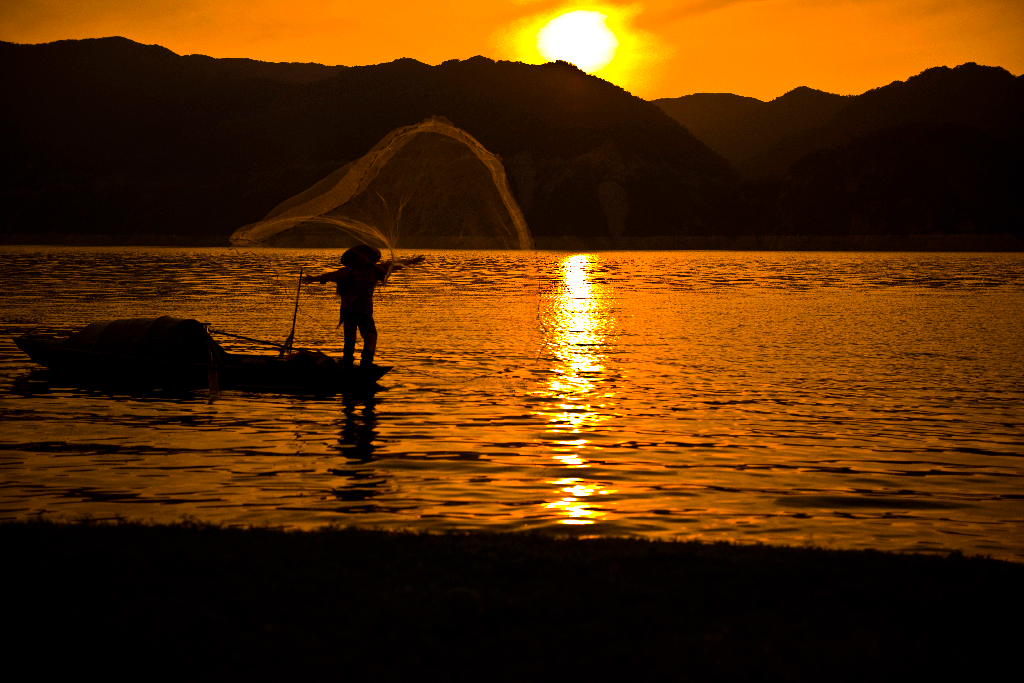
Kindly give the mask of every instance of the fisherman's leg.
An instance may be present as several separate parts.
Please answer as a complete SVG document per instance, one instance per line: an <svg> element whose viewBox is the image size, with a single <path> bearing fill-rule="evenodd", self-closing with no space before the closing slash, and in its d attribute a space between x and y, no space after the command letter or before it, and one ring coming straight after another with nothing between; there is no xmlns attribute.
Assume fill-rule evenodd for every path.
<svg viewBox="0 0 1024 683"><path fill-rule="evenodd" d="M363 317L359 326L359 330L363 340L363 345L360 362L361 366L369 367L373 363L378 337L375 323L372 317L367 315Z"/></svg>
<svg viewBox="0 0 1024 683"><path fill-rule="evenodd" d="M358 322L351 313L342 312L342 318L344 334L344 342L342 364L345 366L352 366L354 359L354 354Z"/></svg>

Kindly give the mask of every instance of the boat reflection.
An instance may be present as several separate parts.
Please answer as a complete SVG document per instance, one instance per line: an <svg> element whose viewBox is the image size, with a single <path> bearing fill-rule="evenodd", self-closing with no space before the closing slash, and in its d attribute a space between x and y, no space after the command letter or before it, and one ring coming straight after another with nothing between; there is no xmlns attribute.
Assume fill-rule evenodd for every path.
<svg viewBox="0 0 1024 683"><path fill-rule="evenodd" d="M578 254L564 259L559 265L559 279L543 311L546 355L552 362L549 378L536 395L541 401L536 414L548 420L545 438L553 452L552 458L562 466L581 470L589 467L587 454L593 450L591 434L607 419L610 395L601 393L601 383L606 375L607 340L614 327L609 287L594 280L593 273L599 262L599 256L591 254ZM546 509L557 512L561 524L592 524L608 514L597 502L596 497L613 492L599 483L580 477L567 477L548 482L557 487L558 499L545 504Z"/></svg>

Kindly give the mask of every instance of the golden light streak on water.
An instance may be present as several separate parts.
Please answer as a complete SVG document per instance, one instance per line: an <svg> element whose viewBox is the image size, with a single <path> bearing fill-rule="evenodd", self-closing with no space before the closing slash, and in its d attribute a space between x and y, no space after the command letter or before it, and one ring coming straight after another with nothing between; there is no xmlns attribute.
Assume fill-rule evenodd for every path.
<svg viewBox="0 0 1024 683"><path fill-rule="evenodd" d="M553 362L552 373L544 392L551 401L540 413L550 422L549 434L560 436L552 445L555 452L552 458L565 467L584 469L589 467L586 455L591 440L582 435L599 427L607 418L605 412L596 410L593 403L609 398L599 392L599 381L606 371L605 358L608 332L614 325L611 309L609 287L594 282L592 274L601 257L594 254L580 254L567 257L559 264L560 277L545 313L546 346ZM576 477L550 482L562 486L557 492L559 499L545 504L545 508L563 516L561 524L590 524L608 515L586 499L596 493L608 494L600 484Z"/></svg>
<svg viewBox="0 0 1024 683"><path fill-rule="evenodd" d="M600 518L607 516L608 512L596 508L594 504L584 499L597 495L606 495L616 493L615 489L607 489L598 483L589 483L582 479L576 478L565 478L548 482L554 485L561 486L560 493L564 494L560 500L547 504L546 508L556 510L565 515L566 519L560 520L561 524L579 525L592 524Z"/></svg>

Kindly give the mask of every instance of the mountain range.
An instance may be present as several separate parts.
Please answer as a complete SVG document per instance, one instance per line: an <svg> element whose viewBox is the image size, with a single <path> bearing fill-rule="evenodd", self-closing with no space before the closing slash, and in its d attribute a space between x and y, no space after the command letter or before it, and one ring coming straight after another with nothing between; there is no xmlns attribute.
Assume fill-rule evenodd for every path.
<svg viewBox="0 0 1024 683"><path fill-rule="evenodd" d="M627 235L673 234L681 225L709 223L714 203L725 198L739 179L731 166L654 105L562 62L538 66L476 58L431 66L409 59L373 66L343 68L332 73L312 65L265 65L179 56L163 48L115 38L34 45L0 44L0 75L11 106L3 108L2 144L9 163L3 170L2 230L6 232L127 232L157 234L228 235L242 225L261 219L274 206L367 152L390 131L439 114L476 138L486 149L501 156L518 201L535 236L608 234L610 229L596 188L614 182L630 205L621 232Z"/></svg>
<svg viewBox="0 0 1024 683"><path fill-rule="evenodd" d="M850 98L801 87L769 103L733 95L704 94L650 103L563 62L533 65L476 58L431 66L409 59L373 66L345 67L186 56L118 37L34 45L0 44L0 83L7 102L0 112L0 146L6 162L0 172L0 241L56 241L68 235L108 235L111 242L160 242L175 234L191 242L226 243L229 234L364 154L390 131L438 115L446 118L502 159L510 185L539 247L627 247L725 245L742 237L952 234L1010 236L1010 246L1024 234L1019 206L1022 80L1001 69L968 64L953 69L941 68Z"/></svg>
<svg viewBox="0 0 1024 683"><path fill-rule="evenodd" d="M835 148L887 127L921 123L975 128L993 138L1019 145L1024 139L1021 123L1024 112L1024 77L1015 77L1004 69L968 63L954 68L940 67L929 69L903 82L897 81L857 96L840 96L805 87L797 88L769 102L728 94L701 93L653 101L742 172L751 177L783 175L801 157L818 150Z"/></svg>
<svg viewBox="0 0 1024 683"><path fill-rule="evenodd" d="M967 63L954 68L938 67L856 96L842 96L802 87L769 102L728 94L697 94L654 102L726 159L745 176L737 201L732 203L733 217L719 222L719 231L737 230L760 236L957 235L968 238L944 242L958 247L1009 245L1024 246L1024 217L1019 190L1024 179L1020 158L1024 148L1024 79L999 68ZM1004 240L984 240L979 235L1004 235Z"/></svg>

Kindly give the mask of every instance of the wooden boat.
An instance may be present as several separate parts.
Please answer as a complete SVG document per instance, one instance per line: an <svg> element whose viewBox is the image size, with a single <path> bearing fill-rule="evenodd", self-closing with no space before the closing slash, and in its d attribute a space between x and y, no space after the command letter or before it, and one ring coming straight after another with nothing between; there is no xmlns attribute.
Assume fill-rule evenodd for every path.
<svg viewBox="0 0 1024 683"><path fill-rule="evenodd" d="M386 366L346 367L322 352L302 350L273 355L227 353L211 336L207 326L195 320L165 317L143 318L96 322L66 338L34 334L23 335L13 340L33 361L71 379L93 384L147 388L209 388L212 393L224 389L328 393L379 388L377 381L392 368Z"/></svg>

